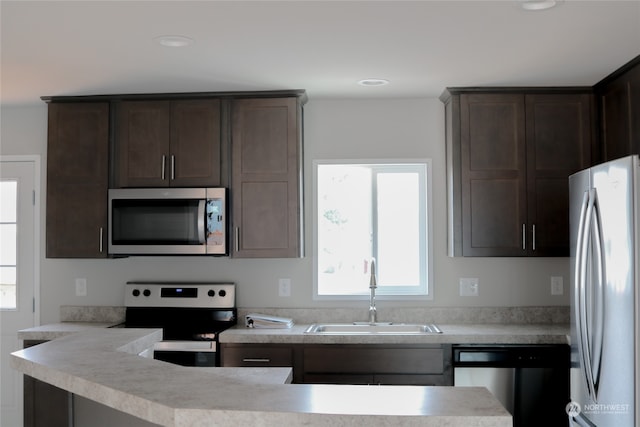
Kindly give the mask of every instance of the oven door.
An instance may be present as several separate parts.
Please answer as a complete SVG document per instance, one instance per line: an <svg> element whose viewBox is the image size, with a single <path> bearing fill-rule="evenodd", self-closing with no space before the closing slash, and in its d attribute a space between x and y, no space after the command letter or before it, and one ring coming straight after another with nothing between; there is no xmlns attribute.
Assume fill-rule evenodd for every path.
<svg viewBox="0 0 640 427"><path fill-rule="evenodd" d="M214 367L219 366L219 356L217 353L217 343L214 341L162 341L155 344L153 357L155 359L183 366L200 367Z"/></svg>

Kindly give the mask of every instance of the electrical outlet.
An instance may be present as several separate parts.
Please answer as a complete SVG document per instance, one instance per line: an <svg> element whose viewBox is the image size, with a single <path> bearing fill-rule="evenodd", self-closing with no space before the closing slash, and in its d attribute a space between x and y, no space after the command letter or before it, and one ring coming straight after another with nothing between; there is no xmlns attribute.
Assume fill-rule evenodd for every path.
<svg viewBox="0 0 640 427"><path fill-rule="evenodd" d="M563 277L561 276L552 276L551 279L551 295L563 295Z"/></svg>
<svg viewBox="0 0 640 427"><path fill-rule="evenodd" d="M288 278L283 278L279 279L279 296L282 297L290 297L291 295L291 280Z"/></svg>
<svg viewBox="0 0 640 427"><path fill-rule="evenodd" d="M460 278L459 280L460 292L460 296L478 296L479 280L478 278Z"/></svg>
<svg viewBox="0 0 640 427"><path fill-rule="evenodd" d="M76 296L86 296L87 294L87 279L85 278L76 278L75 281L75 292Z"/></svg>

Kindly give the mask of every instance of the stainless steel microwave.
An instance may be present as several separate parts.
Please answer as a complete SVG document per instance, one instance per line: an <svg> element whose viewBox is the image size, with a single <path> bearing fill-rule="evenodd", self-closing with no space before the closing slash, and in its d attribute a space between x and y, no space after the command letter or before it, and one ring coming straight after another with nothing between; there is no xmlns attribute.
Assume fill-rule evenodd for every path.
<svg viewBox="0 0 640 427"><path fill-rule="evenodd" d="M227 224L226 219L227 205L226 200L227 192L225 188L134 188L129 189L110 189L108 200L108 253L114 255L227 255Z"/></svg>

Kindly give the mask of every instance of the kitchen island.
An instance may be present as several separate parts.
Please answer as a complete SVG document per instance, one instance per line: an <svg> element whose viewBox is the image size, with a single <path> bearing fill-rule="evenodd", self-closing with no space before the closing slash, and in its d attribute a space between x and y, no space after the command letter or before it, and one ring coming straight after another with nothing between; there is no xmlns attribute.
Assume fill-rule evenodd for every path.
<svg viewBox="0 0 640 427"><path fill-rule="evenodd" d="M161 331L145 329L101 329L97 328L67 335L49 342L12 353L12 366L20 372L101 404L163 426L311 425L330 426L371 425L498 427L512 425L511 416L486 389L449 387L328 385L290 384L291 368L188 368L138 356L161 338Z"/></svg>

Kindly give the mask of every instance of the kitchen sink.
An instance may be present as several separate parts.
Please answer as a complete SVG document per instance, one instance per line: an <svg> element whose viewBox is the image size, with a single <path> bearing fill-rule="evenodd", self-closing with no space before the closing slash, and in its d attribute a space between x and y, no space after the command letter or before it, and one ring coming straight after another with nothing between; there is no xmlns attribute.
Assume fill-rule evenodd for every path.
<svg viewBox="0 0 640 427"><path fill-rule="evenodd" d="M377 323L355 322L354 323L340 324L325 323L313 324L305 330L305 333L312 334L335 335L354 335L381 334L400 335L441 334L442 332L436 325L432 324L385 323Z"/></svg>

